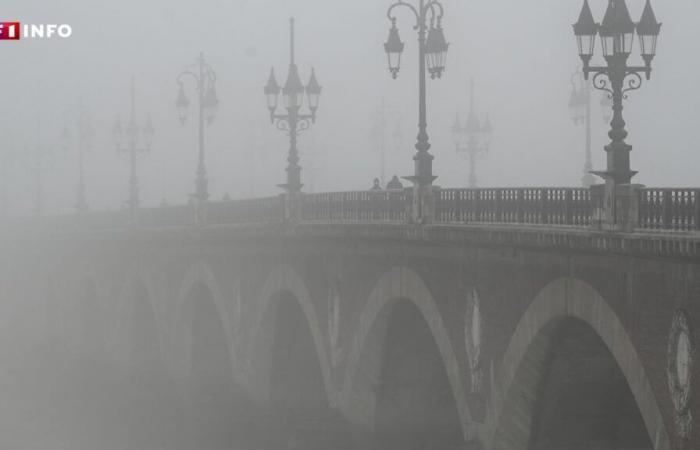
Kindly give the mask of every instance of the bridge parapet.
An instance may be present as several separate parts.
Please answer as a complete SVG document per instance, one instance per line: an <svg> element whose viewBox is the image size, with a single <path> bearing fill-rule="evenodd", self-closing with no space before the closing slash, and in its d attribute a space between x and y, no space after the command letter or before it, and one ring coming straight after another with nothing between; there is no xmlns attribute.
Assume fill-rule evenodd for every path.
<svg viewBox="0 0 700 450"><path fill-rule="evenodd" d="M618 232L693 233L700 231L700 188L646 188L636 185L619 186L611 197L603 184L589 189L582 188L550 187L456 189L434 189L430 221L420 220L419 223L449 224L485 224L523 226L564 227ZM284 195L255 199L246 199L207 203L207 225L264 224L289 222L326 223L416 223L416 200L414 190L409 188L402 190L357 191L307 194L301 193L293 203ZM24 230L39 230L62 231L115 229L136 226L147 228L180 227L195 226L194 206L182 205L140 209L135 225L128 210L93 212L21 220L16 222Z"/></svg>
<svg viewBox="0 0 700 450"><path fill-rule="evenodd" d="M211 224L252 223L273 223L283 221L285 212L284 207L284 199L282 195L257 199L248 199L236 200L212 203L207 205L207 222Z"/></svg>
<svg viewBox="0 0 700 450"><path fill-rule="evenodd" d="M332 222L336 221L347 222L406 222L410 214L410 206L412 202L412 190L405 190L340 192L332 193L305 194L302 199L302 220Z"/></svg>
<svg viewBox="0 0 700 450"><path fill-rule="evenodd" d="M142 210L139 214L139 225L153 227L178 226L184 226L193 224L193 209L187 205L181 206L163 206L156 208L150 208Z"/></svg>
<svg viewBox="0 0 700 450"><path fill-rule="evenodd" d="M436 222L442 222L518 224L589 226L591 217L590 190L582 188L492 188L490 189L444 189L439 191L436 203Z"/></svg>
<svg viewBox="0 0 700 450"><path fill-rule="evenodd" d="M696 231L700 230L700 189L694 188L649 188L640 190L639 205L639 228L649 230Z"/></svg>

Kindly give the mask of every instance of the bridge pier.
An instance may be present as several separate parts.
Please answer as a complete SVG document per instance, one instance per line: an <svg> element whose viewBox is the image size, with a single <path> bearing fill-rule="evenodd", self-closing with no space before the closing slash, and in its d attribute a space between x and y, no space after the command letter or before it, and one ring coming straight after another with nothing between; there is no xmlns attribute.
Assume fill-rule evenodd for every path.
<svg viewBox="0 0 700 450"><path fill-rule="evenodd" d="M300 192L287 191L283 194L284 202L284 222L293 222L298 221L302 219L302 193Z"/></svg>
<svg viewBox="0 0 700 450"><path fill-rule="evenodd" d="M630 233L635 231L639 226L640 208L640 190L645 187L640 184L619 184L607 179L606 183L591 186L592 219L591 226L598 230Z"/></svg>
<svg viewBox="0 0 700 450"><path fill-rule="evenodd" d="M436 199L441 187L432 185L422 185L416 184L413 188L412 202L411 200L409 215L410 222L414 224L426 224L434 222L436 215Z"/></svg>

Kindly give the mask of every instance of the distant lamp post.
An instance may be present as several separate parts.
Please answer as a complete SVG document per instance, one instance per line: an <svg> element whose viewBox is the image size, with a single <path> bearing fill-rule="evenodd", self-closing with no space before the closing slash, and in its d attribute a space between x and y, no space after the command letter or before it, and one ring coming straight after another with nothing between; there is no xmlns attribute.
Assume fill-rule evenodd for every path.
<svg viewBox="0 0 700 450"><path fill-rule="evenodd" d="M286 176L286 183L278 186L291 193L300 192L303 185L301 181L301 168L299 164L299 154L297 146L298 135L315 123L322 89L317 80L314 69L312 67L310 79L306 86L302 84L295 61L295 40L294 19L290 19L290 63L289 70L284 87L279 87L272 68L267 84L264 88L271 121L279 129L288 133L290 144L287 161ZM286 114L277 114L280 91L282 95ZM309 113L304 115L300 112L304 102L304 93L307 97Z"/></svg>
<svg viewBox="0 0 700 450"><path fill-rule="evenodd" d="M89 115L85 112L82 101L79 101L78 105L76 129L77 133L76 140L76 147L78 159L78 177L75 208L78 213L82 213L88 211L89 207L86 194L84 170L84 156L85 152L89 151L93 145L94 133ZM64 151L67 151L72 144L72 134L68 123L64 123L64 127L61 135Z"/></svg>
<svg viewBox="0 0 700 450"><path fill-rule="evenodd" d="M25 147L25 154L31 158L28 164L30 172L33 172L35 185L34 211L37 216L44 215L44 173L52 163L53 157L52 153L41 144L41 120L39 116L37 122L37 128L36 135L37 141L32 151Z"/></svg>
<svg viewBox="0 0 700 450"><path fill-rule="evenodd" d="M630 169L630 152L632 147L624 141L628 134L625 128L625 122L622 115L623 103L626 93L641 88L643 73L649 80L651 75L651 64L656 52L656 45L661 25L657 21L649 0L647 1L640 21L636 25L631 19L625 0L610 0L603 21L599 26L594 20L588 1L585 0L577 23L573 25L583 66L583 73L586 80L593 73L593 85L596 89L607 92L611 96L613 115L609 135L611 142L605 148L607 155L607 170L594 173L617 184L629 183L636 172ZM632 51L635 29L639 38L644 66L628 66L627 61ZM602 52L607 64L603 66L591 66L590 62L594 53L596 35L601 37Z"/></svg>
<svg viewBox="0 0 700 450"><path fill-rule="evenodd" d="M387 10L387 15L392 24L387 41L384 45L388 60L389 71L394 79L398 77L404 45L399 36L394 10L399 7L405 7L414 13L416 21L416 28L418 35L419 47L418 51L419 57L419 120L418 124L419 132L415 147L417 151L414 157L414 175L406 178L418 186L431 185L436 177L432 172L432 163L434 156L429 153L430 145L427 130L426 85L426 74L430 74L432 79L440 78L445 69L446 54L449 46L445 39L442 27L442 20L444 13L441 3L436 0L419 0L417 7L402 0L398 0Z"/></svg>
<svg viewBox="0 0 700 450"><path fill-rule="evenodd" d="M393 143L395 152L400 152L403 146L403 139L402 118L399 116L396 121L392 134Z"/></svg>
<svg viewBox="0 0 700 450"><path fill-rule="evenodd" d="M581 73L577 70L572 76L571 80L572 88L569 105L572 120L575 125L583 125L585 129L585 154L583 174L581 181L582 186L587 188L595 183L595 178L592 173L593 169L591 144L592 140L591 123L591 93L590 86Z"/></svg>
<svg viewBox="0 0 700 450"><path fill-rule="evenodd" d="M455 149L457 153L462 156L468 161L470 168L468 183L469 188L475 188L478 186L477 171L477 162L479 158L489 152L493 133L493 128L489 117L487 116L481 125L474 107L474 83L471 79L470 88L471 95L470 100L470 109L467 121L464 126L461 125L459 115L456 116L455 121L451 130L455 141Z"/></svg>
<svg viewBox="0 0 700 450"><path fill-rule="evenodd" d="M143 125L139 125L136 120L135 91L135 82L132 76L130 94L131 106L129 118L127 125L123 127L119 116L116 120L113 129L113 136L117 151L121 154L126 154L129 159L130 173L128 198L126 203L130 211L130 215L132 224L137 223L137 211L140 205L139 185L137 167L137 161L138 157L151 151L155 131L153 127L150 115L148 115Z"/></svg>
<svg viewBox="0 0 700 450"><path fill-rule="evenodd" d="M8 196L10 171L14 163L15 155L13 150L12 143L5 139L4 144L0 150L0 178L1 188L0 197L0 219L4 219L8 217L9 213L9 200Z"/></svg>
<svg viewBox="0 0 700 450"><path fill-rule="evenodd" d="M217 79L216 74L210 65L206 62L201 52L195 63L180 73L177 79L179 89L175 104L177 108L179 120L184 125L186 121L188 109L190 102L185 92L184 85L184 79L189 76L194 80L197 93L198 123L198 163L196 171L195 192L193 196L196 206L195 218L197 223L206 222L204 206L209 197L207 172L205 162L205 121L209 126L213 123L217 115L219 102L215 87Z"/></svg>
<svg viewBox="0 0 700 450"><path fill-rule="evenodd" d="M307 158L306 157L307 163L306 170L308 174L307 178L308 180L308 192L312 193L317 192L317 188L319 176L323 171L325 163L325 158L327 155L319 146L314 132L310 131L308 138L308 150L306 150Z"/></svg>
<svg viewBox="0 0 700 450"><path fill-rule="evenodd" d="M387 167L388 152L387 147L387 137L390 134L394 141L393 145L396 150L400 150L401 146L401 140L400 117L397 111L387 105L383 97L381 103L371 117L372 123L369 133L369 137L374 147L379 152L379 177L381 185L385 186L387 182L387 175L386 171ZM388 134L387 119L387 113L398 118L392 132Z"/></svg>

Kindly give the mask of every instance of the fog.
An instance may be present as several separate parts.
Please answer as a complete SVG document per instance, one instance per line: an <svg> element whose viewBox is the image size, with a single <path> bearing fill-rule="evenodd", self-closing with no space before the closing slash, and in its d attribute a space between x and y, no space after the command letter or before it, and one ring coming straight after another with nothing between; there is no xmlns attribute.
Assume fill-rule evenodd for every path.
<svg viewBox="0 0 700 450"><path fill-rule="evenodd" d="M313 68L323 89L317 122L298 138L306 192L327 192L369 189L381 170L380 142L373 131L385 116L386 177L412 175L417 129L417 45L411 16L401 11L397 23L406 46L398 79L391 80L383 47L390 24L385 14L390 0L119 0L4 0L0 20L71 25L71 37L0 42L0 175L9 217L30 217L35 210L37 155L40 151L45 215L73 213L78 179L77 123L81 104L94 129L94 140L84 157L85 192L91 210L124 209L129 187L129 160L116 150L112 130L115 119L129 120L131 77L136 85L136 118L142 124L150 114L156 132L152 150L137 159L142 206L185 204L196 187L197 137L193 83L184 84L191 101L187 123L180 125L175 105L178 74L196 61L200 51L216 73L219 108L215 121L206 127L206 161L211 199L265 197L279 194L284 179L289 137L271 124L263 90L272 66L282 85L289 66L289 18L296 19L296 58L302 80L306 84ZM490 151L479 162L479 184L486 187L580 186L584 160L584 128L573 125L568 108L572 74L581 68L572 26L581 8L581 0L445 0L444 31L450 46L443 78L428 81L428 126L438 186L466 188L469 165L455 150L450 130L456 113L465 121L470 102L469 82L474 79L476 111L493 122L494 133ZM0 411L0 449L103 449L208 448L190 428L193 419L166 383L119 373L99 361L88 360L47 343L45 323L16 322L14 314L31 315L34 307L6 305L3 354L12 364L0 376L8 394ZM688 0L655 0L656 15L663 24L651 79L629 94L624 111L636 182L653 187L697 186L700 161L695 133L700 117L700 93L696 85L700 47L700 2ZM598 105L602 93L593 90L593 168L604 170L608 126ZM607 1L589 0L596 20L602 18ZM627 1L633 20L641 16L644 0ZM218 430L212 434L211 448L226 448ZM68 125L73 139L64 149L60 133ZM641 65L636 42L630 62Z"/></svg>
<svg viewBox="0 0 700 450"><path fill-rule="evenodd" d="M282 84L289 64L288 17L297 18L297 58L303 82L314 66L323 89L317 124L300 139L301 167L317 167L312 186L319 192L368 188L379 171L378 145L369 138L382 99L386 102L388 128L400 120L404 140L396 152L387 130L389 174L410 175L417 118L416 50L408 15L402 15L398 22L407 47L398 81L389 76L382 47L389 25L384 1L331 2L306 0L264 1L137 2L39 1L5 1L4 15L29 23L69 23L74 30L70 39L28 39L18 42L3 42L2 137L4 149L15 152L15 164L7 170L13 215L31 212L33 179L23 158L38 143L52 154L45 173L47 212L68 212L74 205L77 164L76 149L62 150L59 138L65 120L74 124L79 98L91 114L96 137L85 162L88 199L93 209L119 208L127 196L128 162L115 152L111 131L116 116L128 117L130 77L137 78L137 117L151 113L157 134L152 153L140 159L143 204L182 203L193 190L196 155L196 128L192 113L186 126L180 126L174 105L178 74L202 52L218 74L219 115L207 131L207 160L212 198L275 195L285 172L286 136L269 125L262 88L273 65ZM498 2L475 0L448 2L444 26L450 46L445 77L428 83L429 132L440 186L465 186L468 165L455 154L449 130L457 110L467 114L469 77L475 78L477 111L490 114L496 130L491 153L479 165L482 186L566 186L579 184L583 160L583 129L573 126L568 113L570 76L580 66L570 25L578 18L579 1ZM698 37L691 19L699 6L690 0L656 4L658 20L664 23L652 80L625 102L633 167L641 172L635 181L651 186L694 186L696 157L691 132L699 116L694 85ZM594 167L603 167L607 128L597 107L598 92L594 93ZM633 18L640 17L643 1L628 2ZM605 2L592 2L595 17L602 17Z"/></svg>

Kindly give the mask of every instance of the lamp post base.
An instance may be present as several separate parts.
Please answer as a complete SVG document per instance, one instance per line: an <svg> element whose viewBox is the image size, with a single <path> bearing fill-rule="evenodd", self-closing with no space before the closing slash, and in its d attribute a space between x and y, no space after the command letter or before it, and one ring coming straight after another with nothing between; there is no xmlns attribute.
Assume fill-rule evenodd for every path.
<svg viewBox="0 0 700 450"><path fill-rule="evenodd" d="M207 208L207 202L206 198L204 199L194 197L193 205L194 207L194 222L196 226L202 226L206 225L208 221Z"/></svg>
<svg viewBox="0 0 700 450"><path fill-rule="evenodd" d="M639 191L645 186L638 184L631 184L627 183L617 184L609 178L604 184L596 184L590 187L592 208L591 227L597 230L630 233L634 232L639 223Z"/></svg>
<svg viewBox="0 0 700 450"><path fill-rule="evenodd" d="M414 176L404 177L404 179L414 182L411 208L409 212L409 222L416 224L427 224L433 222L435 218L436 196L440 188L431 184L437 177L433 176L421 179Z"/></svg>
<svg viewBox="0 0 700 450"><path fill-rule="evenodd" d="M405 176L401 178L404 179L412 183L416 186L429 186L439 177L431 175L427 176L422 176L412 175L410 176Z"/></svg>
<svg viewBox="0 0 700 450"><path fill-rule="evenodd" d="M76 204L76 212L80 214L88 212L90 210L89 206L86 201L81 201Z"/></svg>
<svg viewBox="0 0 700 450"><path fill-rule="evenodd" d="M600 177L607 181L611 181L618 185L623 184L630 184L632 178L639 172L630 170L626 170L622 171L593 171L590 173Z"/></svg>
<svg viewBox="0 0 700 450"><path fill-rule="evenodd" d="M284 222L296 222L302 218L302 194L299 190L293 191L288 189L287 185L277 185L287 191L282 195L284 200Z"/></svg>
<svg viewBox="0 0 700 450"><path fill-rule="evenodd" d="M301 192L302 187L304 186L303 183L285 183L283 184L278 184L277 187L279 187L290 193Z"/></svg>
<svg viewBox="0 0 700 450"><path fill-rule="evenodd" d="M585 188L589 188L596 183L596 181L593 170L585 173L583 177L581 179L582 186Z"/></svg>

